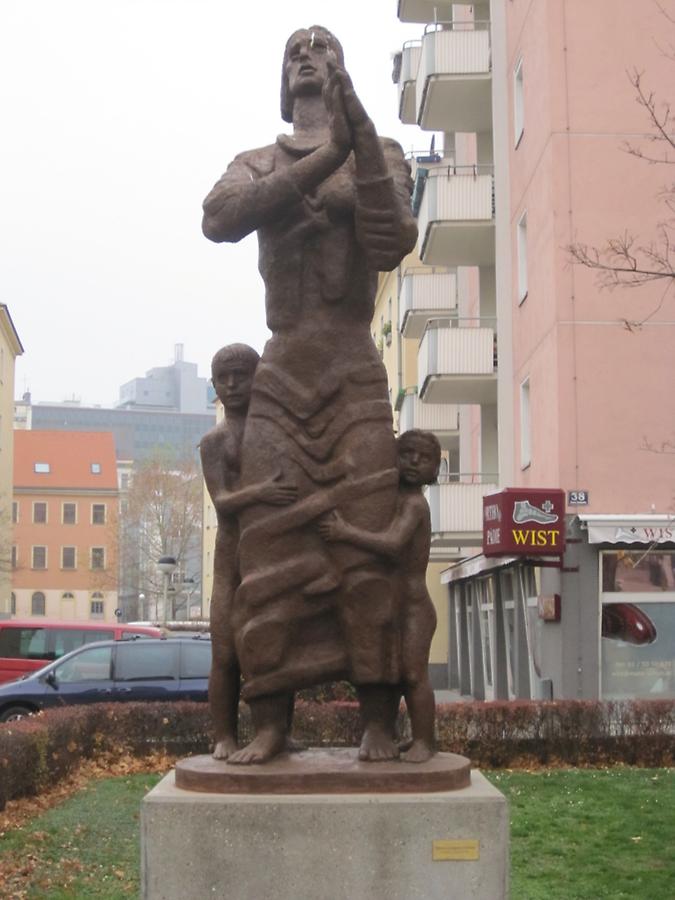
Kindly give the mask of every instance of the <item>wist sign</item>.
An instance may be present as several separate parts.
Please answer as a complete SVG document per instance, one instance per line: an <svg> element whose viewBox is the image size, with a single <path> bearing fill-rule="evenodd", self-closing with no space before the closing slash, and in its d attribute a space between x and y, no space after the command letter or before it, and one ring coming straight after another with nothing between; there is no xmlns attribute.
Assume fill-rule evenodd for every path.
<svg viewBox="0 0 675 900"><path fill-rule="evenodd" d="M564 535L565 493L558 489L529 488L525 489L508 488L503 491L483 497L483 552L485 556L542 555L561 555L564 551Z"/></svg>

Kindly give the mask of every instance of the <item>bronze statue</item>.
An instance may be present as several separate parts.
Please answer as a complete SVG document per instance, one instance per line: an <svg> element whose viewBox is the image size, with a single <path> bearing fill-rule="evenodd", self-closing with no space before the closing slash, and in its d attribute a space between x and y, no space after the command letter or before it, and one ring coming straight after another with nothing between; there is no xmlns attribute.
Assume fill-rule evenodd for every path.
<svg viewBox="0 0 675 900"><path fill-rule="evenodd" d="M384 760L398 756L392 713L403 689L412 697L422 670L406 660L406 646L428 643L429 616L416 580L420 564L392 567L388 551L353 536L386 533L400 519L413 519L415 503L402 501L386 374L369 332L378 271L393 269L414 246L417 231L410 207L411 178L399 144L378 136L346 73L341 45L327 29L317 26L295 32L287 43L282 65L281 116L293 125L293 135L280 135L274 144L238 155L204 201L203 233L213 241L237 241L256 230L259 243L259 268L265 284L267 321L272 334L255 372L243 435L238 492L255 492L257 486L276 482L286 486L282 507L258 498L237 507L238 571L234 577L232 549L216 551L216 581L228 599L221 603L244 681L242 695L250 705L256 736L250 745L235 752L232 731L219 739L229 763L262 763L286 749L293 692L303 686L346 677L357 687L364 723L361 759ZM349 539L335 539L318 523L333 510L353 530ZM418 724L411 759L430 748L428 724ZM219 628L213 642L225 641ZM232 660L231 647L222 656Z"/></svg>

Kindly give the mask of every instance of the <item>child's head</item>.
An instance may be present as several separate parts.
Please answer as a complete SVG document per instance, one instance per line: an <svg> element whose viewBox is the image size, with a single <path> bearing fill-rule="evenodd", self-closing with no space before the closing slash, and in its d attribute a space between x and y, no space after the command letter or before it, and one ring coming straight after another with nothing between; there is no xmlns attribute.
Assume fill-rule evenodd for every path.
<svg viewBox="0 0 675 900"><path fill-rule="evenodd" d="M228 412L236 411L245 412L249 403L253 378L260 358L257 352L246 344L235 343L222 347L214 356L211 364L212 382L218 397Z"/></svg>
<svg viewBox="0 0 675 900"><path fill-rule="evenodd" d="M419 486L432 483L436 480L440 466L441 456L441 448L438 439L432 432L417 429L413 429L403 433L397 440L400 477L401 481L408 484Z"/></svg>

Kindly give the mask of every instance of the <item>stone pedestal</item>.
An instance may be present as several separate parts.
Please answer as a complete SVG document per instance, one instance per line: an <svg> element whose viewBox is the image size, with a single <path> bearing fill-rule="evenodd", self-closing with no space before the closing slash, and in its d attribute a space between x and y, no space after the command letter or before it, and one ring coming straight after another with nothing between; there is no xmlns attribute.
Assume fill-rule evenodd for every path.
<svg viewBox="0 0 675 900"><path fill-rule="evenodd" d="M505 798L479 772L473 771L470 785L456 790L355 793L214 793L176 788L175 773L168 774L145 798L142 809L142 896L150 900L202 900L210 897L229 900L418 900L502 900L508 896L508 812ZM408 766L404 768L421 772L423 767ZM379 763L367 766L377 771Z"/></svg>

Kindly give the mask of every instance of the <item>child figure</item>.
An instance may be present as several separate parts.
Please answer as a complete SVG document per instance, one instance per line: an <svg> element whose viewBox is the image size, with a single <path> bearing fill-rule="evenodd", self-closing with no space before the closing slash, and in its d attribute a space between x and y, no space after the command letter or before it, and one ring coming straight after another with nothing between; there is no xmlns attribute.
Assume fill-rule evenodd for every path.
<svg viewBox="0 0 675 900"><path fill-rule="evenodd" d="M232 635L231 623L232 603L239 581L237 550L239 539L238 513L253 503L284 505L294 502L297 495L297 487L281 480L281 472L266 481L240 489L241 447L253 380L259 357L255 349L243 344L231 344L220 349L212 359L212 384L225 409L225 419L205 435L200 443L200 452L205 482L217 514L217 530L214 559L214 577L211 604L212 663L209 681L209 700L215 732L214 759L227 759L237 752L237 729L240 686L240 672Z"/></svg>
<svg viewBox="0 0 675 900"><path fill-rule="evenodd" d="M406 432L398 438L399 492L396 513L389 527L382 533L364 531L345 522L336 510L318 524L318 529L324 540L331 542L344 541L389 558L398 567L402 577L401 609L402 687L412 727L412 745L400 756L404 761L417 763L429 760L435 752L434 738L435 701L428 675L428 660L431 641L436 627L436 613L426 587L426 570L429 556L431 528L429 507L422 493L422 487L435 481L439 472L441 454L440 445L434 433L415 429Z"/></svg>

